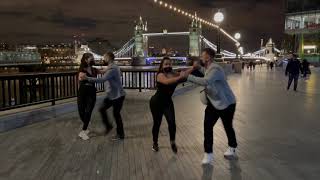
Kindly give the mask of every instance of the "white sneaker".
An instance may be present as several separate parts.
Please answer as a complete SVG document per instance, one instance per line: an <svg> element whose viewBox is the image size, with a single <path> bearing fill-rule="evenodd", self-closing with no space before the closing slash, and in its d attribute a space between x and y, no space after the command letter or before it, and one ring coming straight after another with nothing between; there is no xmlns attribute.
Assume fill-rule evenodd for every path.
<svg viewBox="0 0 320 180"><path fill-rule="evenodd" d="M206 153L205 152L204 157L202 161L203 166L204 165L209 164L213 165L213 153Z"/></svg>
<svg viewBox="0 0 320 180"><path fill-rule="evenodd" d="M82 139L85 140L89 140L89 136L87 135L85 131L81 131L78 136Z"/></svg>
<svg viewBox="0 0 320 180"><path fill-rule="evenodd" d="M236 148L228 147L225 153L224 152L224 157L228 159L235 158L237 157L236 152Z"/></svg>
<svg viewBox="0 0 320 180"><path fill-rule="evenodd" d="M84 131L87 135L91 132L89 131L88 129Z"/></svg>

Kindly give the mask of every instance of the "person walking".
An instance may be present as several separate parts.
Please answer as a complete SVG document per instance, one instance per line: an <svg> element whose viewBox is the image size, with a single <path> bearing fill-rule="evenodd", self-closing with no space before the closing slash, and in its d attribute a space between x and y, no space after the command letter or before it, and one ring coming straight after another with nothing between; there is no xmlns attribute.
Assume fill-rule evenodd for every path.
<svg viewBox="0 0 320 180"><path fill-rule="evenodd" d="M153 119L153 126L152 130L153 140L153 145L152 150L156 152L159 151L158 138L161 124L163 115L164 115L167 121L169 131L171 148L174 153L177 153L178 151L175 140L176 135L176 131L175 114L174 105L172 100L172 96L179 82L181 82L183 77L176 73L172 69L172 61L169 57L164 57L161 61L160 66L158 72L156 76L157 90L150 100L150 107Z"/></svg>
<svg viewBox="0 0 320 180"><path fill-rule="evenodd" d="M106 89L105 87L106 96L102 104L99 109L103 122L105 126L105 134L108 134L113 128L113 127L108 118L106 110L113 106L113 114L116 122L117 128L117 134L111 139L116 141L119 140L124 140L125 136L122 119L121 115L121 111L126 94L123 88L121 81L121 70L114 62L115 57L113 53L111 52L104 55L105 62L108 66L104 75L100 78L91 77L87 76L82 77L92 83L102 83L106 82Z"/></svg>
<svg viewBox="0 0 320 180"><path fill-rule="evenodd" d="M90 122L91 118L91 115L95 105L96 99L96 90L95 83L90 82L86 80L81 79L81 74L84 74L89 77L96 77L98 73L98 69L91 67L95 64L93 55L90 53L84 53L82 57L80 66L79 71L79 83L78 96L77 100L79 116L83 123L82 130L78 135L81 139L86 140L90 139L89 138L88 134L89 134L88 126Z"/></svg>
<svg viewBox="0 0 320 180"><path fill-rule="evenodd" d="M233 119L236 108L236 99L227 81L223 68L214 62L215 53L216 52L209 48L205 48L202 53L202 60L206 67L202 68L196 65L193 69L201 69L201 70L205 76L203 77L196 77L192 75L188 75L190 72L190 70L187 71L187 80L191 82L199 85L205 87L203 91L203 96L202 100L207 106L205 110L204 127L204 149L205 153L202 162L204 164L213 164L213 128L219 118L221 118L228 140L228 144L229 146L223 156L228 159L236 157L236 151L237 145L236 135L233 126Z"/></svg>
<svg viewBox="0 0 320 180"><path fill-rule="evenodd" d="M274 64L274 62L272 60L270 63L270 69L273 70Z"/></svg>
<svg viewBox="0 0 320 180"><path fill-rule="evenodd" d="M302 68L303 78L305 78L306 79L308 74L311 74L310 67L309 68L310 64L305 58L302 63Z"/></svg>
<svg viewBox="0 0 320 180"><path fill-rule="evenodd" d="M300 62L297 58L297 55L292 53L289 56L289 61L285 71L285 75L288 76L289 76L287 90L289 90L292 83L293 80L294 82L294 91L297 91L298 81L301 67L301 63Z"/></svg>

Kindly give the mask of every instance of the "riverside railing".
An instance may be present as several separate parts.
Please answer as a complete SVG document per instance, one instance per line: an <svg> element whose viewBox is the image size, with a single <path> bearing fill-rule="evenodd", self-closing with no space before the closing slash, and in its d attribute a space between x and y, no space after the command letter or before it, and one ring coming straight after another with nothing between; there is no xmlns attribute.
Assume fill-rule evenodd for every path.
<svg viewBox="0 0 320 180"><path fill-rule="evenodd" d="M77 97L79 84L77 72L73 71L73 72L45 73L23 74L6 74L0 75L0 111L44 103L51 103L55 106L56 101L70 98ZM129 89L138 89L140 92L145 89L156 89L156 70L142 70L122 69L122 83L124 88ZM101 92L105 90L106 85L103 83L96 84L97 92Z"/></svg>

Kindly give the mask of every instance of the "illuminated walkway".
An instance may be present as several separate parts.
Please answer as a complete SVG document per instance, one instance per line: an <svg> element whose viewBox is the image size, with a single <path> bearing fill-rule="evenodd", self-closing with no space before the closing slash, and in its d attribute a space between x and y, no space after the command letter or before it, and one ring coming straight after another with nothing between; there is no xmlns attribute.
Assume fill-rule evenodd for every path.
<svg viewBox="0 0 320 180"><path fill-rule="evenodd" d="M320 158L319 154L320 144L320 71L315 69L309 82L301 82L299 88L300 92L285 91L286 80L281 71L270 72L257 66L256 72L245 72L241 75L232 75L229 79L238 99L238 104L235 119L235 126L239 143L239 161L228 161L223 158L223 153L226 147L226 137L220 121L215 128L215 159L214 166L201 167L200 163L203 153L202 143L203 139L203 129L202 125L204 107L200 104L199 95L200 88L196 88L174 98L177 120L177 143L180 150L176 156L171 152L166 122L163 121L160 137L160 150L158 154L151 151L151 131L152 121L148 105L148 100L153 92L139 93L130 91L124 106L123 115L127 139L122 142L111 142L109 137L100 136L96 131L101 127L99 114L95 111L91 128L94 132L90 134L92 138L85 143L76 137L80 127L80 121L77 114L74 103L64 105L73 111L63 113L55 112L55 116L50 120L0 134L0 180L7 180L15 179L46 180L54 179L61 180L84 179L119 180L186 179L249 180L283 180L320 179Z"/></svg>

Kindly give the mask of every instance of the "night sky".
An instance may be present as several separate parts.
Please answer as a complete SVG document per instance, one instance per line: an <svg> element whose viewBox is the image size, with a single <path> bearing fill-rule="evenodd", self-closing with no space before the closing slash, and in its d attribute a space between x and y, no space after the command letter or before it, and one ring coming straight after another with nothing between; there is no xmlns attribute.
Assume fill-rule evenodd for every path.
<svg viewBox="0 0 320 180"><path fill-rule="evenodd" d="M84 34L87 39L98 37L107 39L117 47L129 40L133 35L134 20L137 20L140 15L148 20L149 28L149 32L161 32L163 28L169 31L188 31L188 24L190 20L185 17L175 14L154 4L152 0L63 0L0 0L0 41L5 41L11 43L38 43L61 42L70 42L75 34ZM283 0L168 0L168 2L181 8L196 11L202 18L212 19L213 14L219 7L225 14L225 20L222 25L231 35L238 31L242 34L241 42L246 50L255 50L259 48L261 38L267 39L271 37L276 40L278 47L283 35L284 23L284 11L285 6ZM216 39L216 32L206 27L203 31L204 36L214 42ZM233 45L230 40L224 38L222 47L229 50L233 50ZM177 43L175 40L167 39L165 46L170 45L170 42Z"/></svg>

